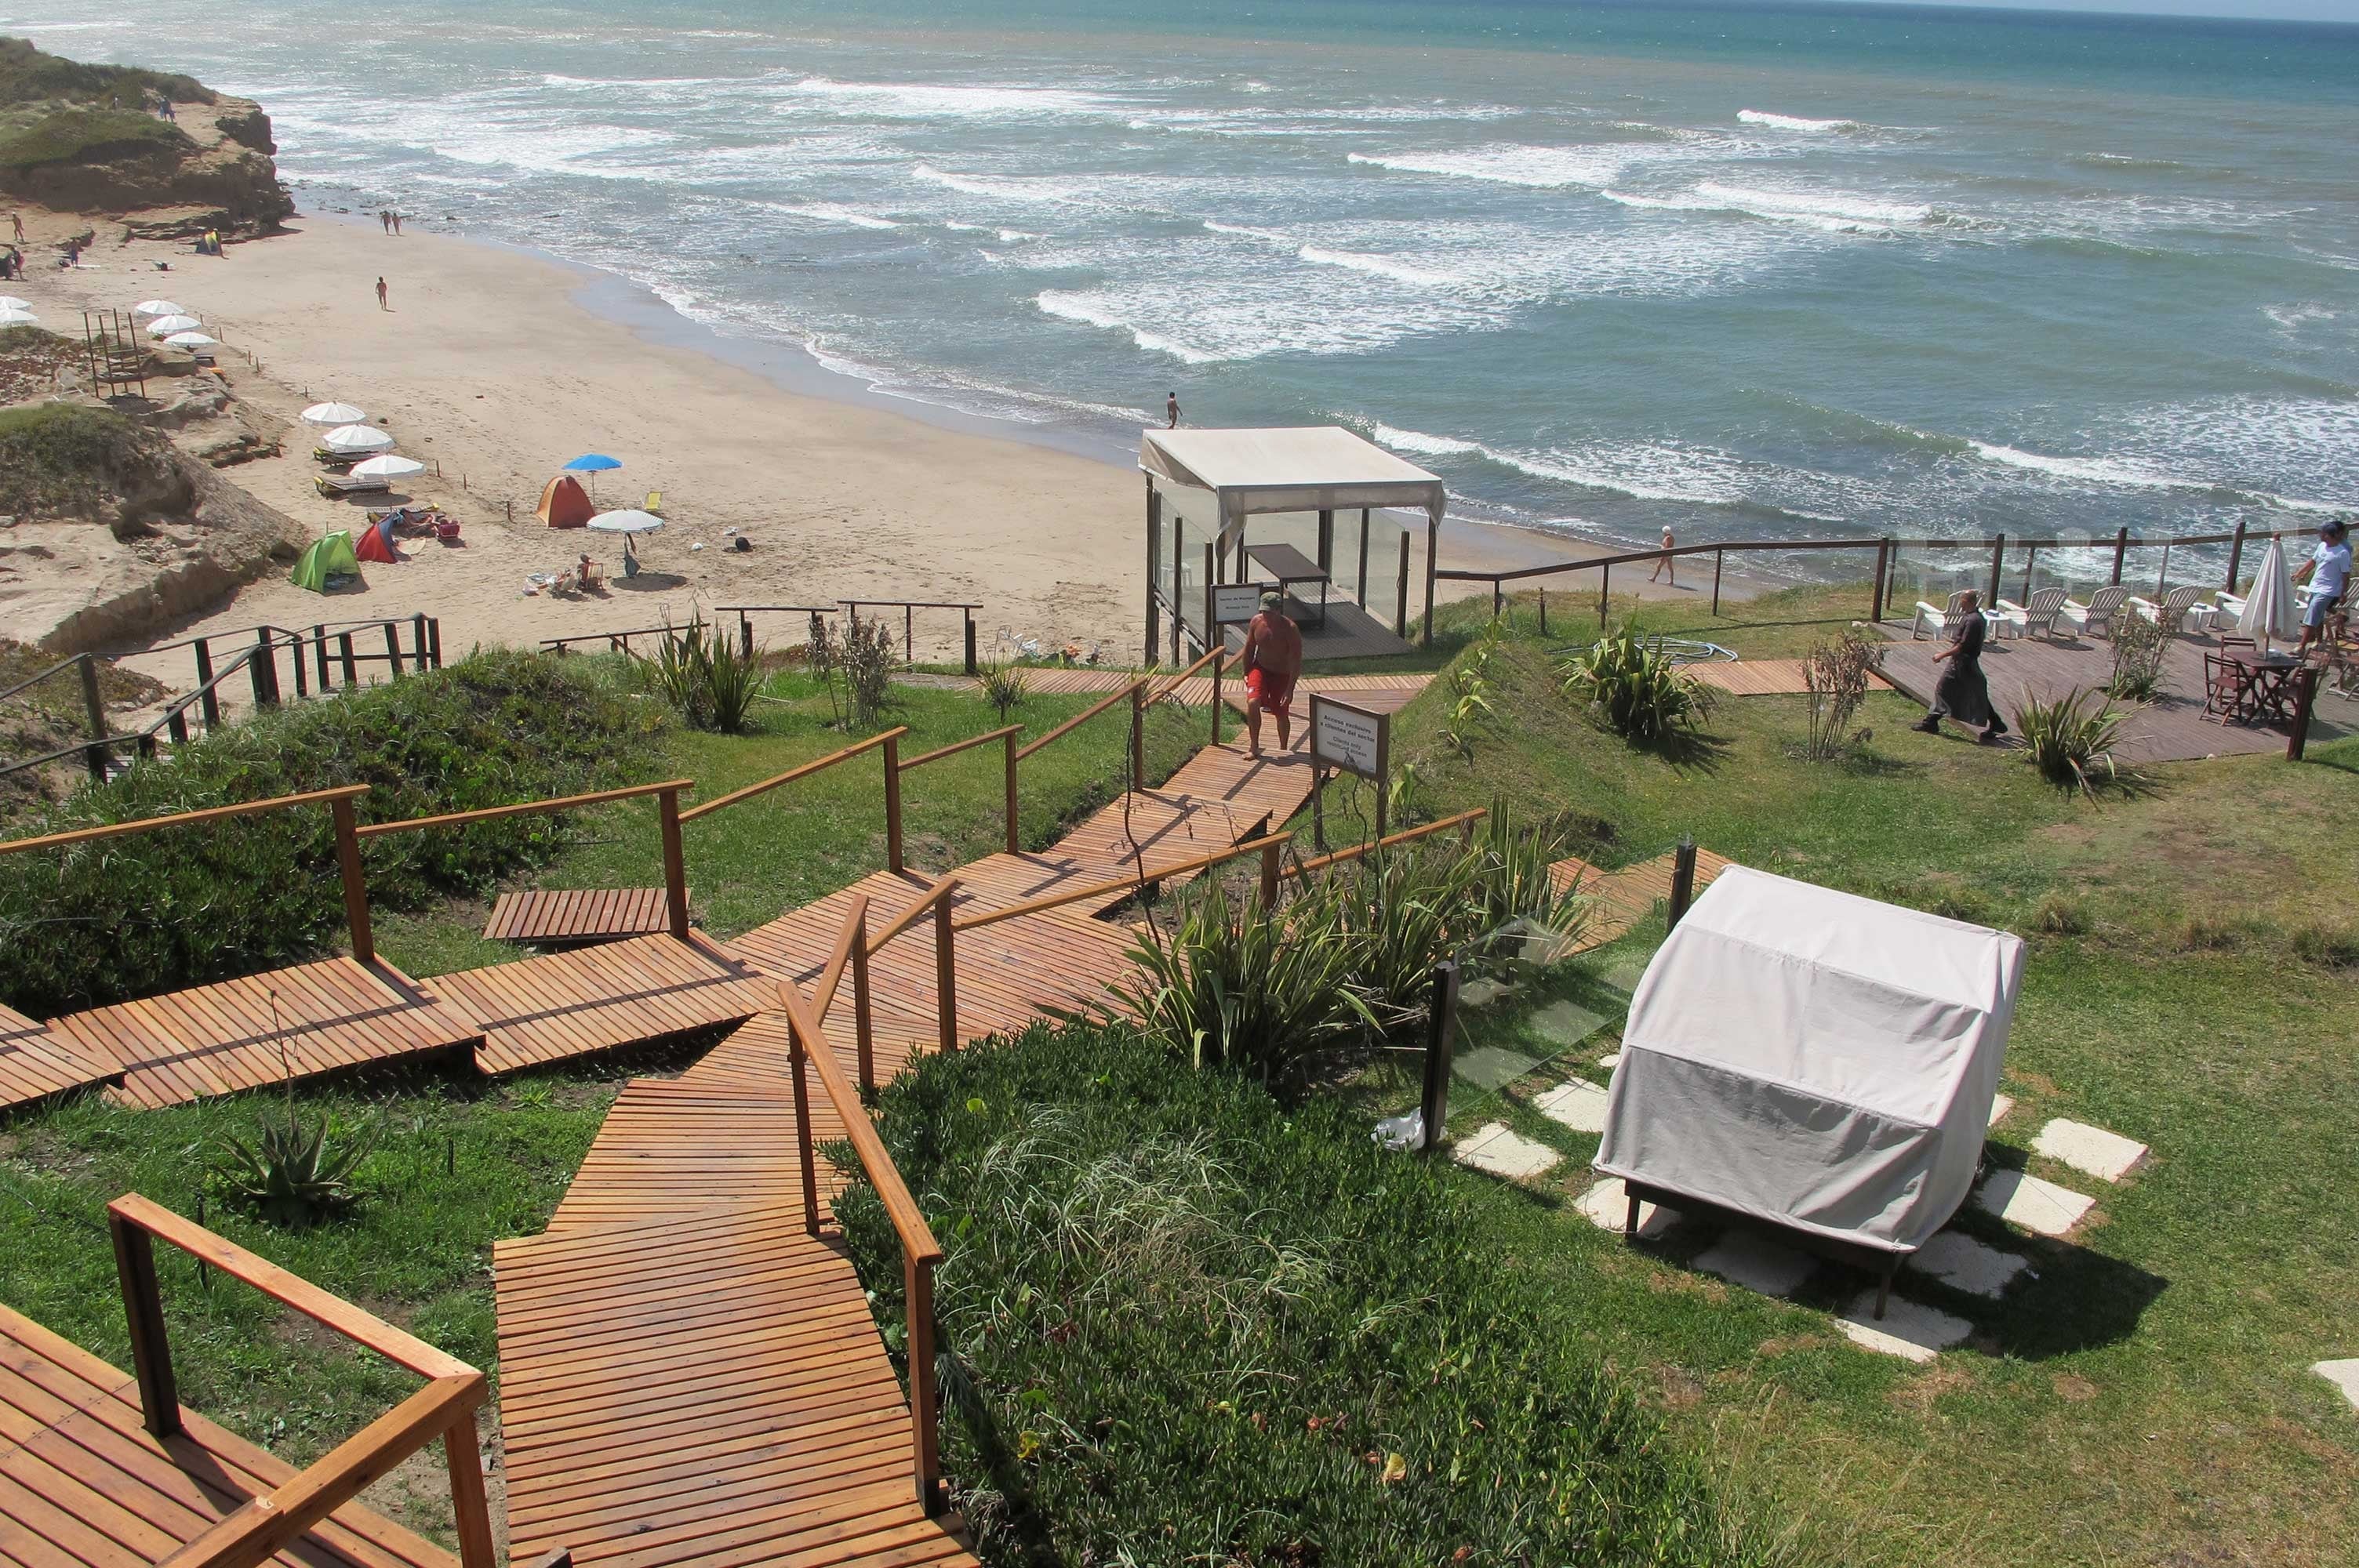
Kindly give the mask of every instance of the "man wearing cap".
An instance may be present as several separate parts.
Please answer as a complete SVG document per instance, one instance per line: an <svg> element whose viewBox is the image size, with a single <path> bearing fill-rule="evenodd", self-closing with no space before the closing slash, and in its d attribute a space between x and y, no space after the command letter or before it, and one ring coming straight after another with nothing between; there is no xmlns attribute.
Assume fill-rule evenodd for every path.
<svg viewBox="0 0 2359 1568"><path fill-rule="evenodd" d="M2338 517L2321 525L2320 541L2310 560L2296 575L2296 582L2308 581L2313 591L2304 619L2296 655L2304 653L2319 638L2329 618L2346 596L2353 558L2346 520Z"/></svg>
<svg viewBox="0 0 2359 1568"><path fill-rule="evenodd" d="M1266 708L1276 714L1278 746L1288 750L1290 738L1290 699L1303 663L1303 643L1299 631L1285 613L1280 594L1266 591L1261 596L1259 611L1248 624L1241 662L1245 668L1250 752L1255 757L1261 755L1261 718Z"/></svg>

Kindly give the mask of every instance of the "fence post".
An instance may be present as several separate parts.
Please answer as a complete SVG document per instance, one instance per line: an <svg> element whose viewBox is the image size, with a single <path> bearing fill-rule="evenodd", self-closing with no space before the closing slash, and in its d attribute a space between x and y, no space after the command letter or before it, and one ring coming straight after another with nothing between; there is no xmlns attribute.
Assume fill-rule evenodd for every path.
<svg viewBox="0 0 2359 1568"><path fill-rule="evenodd" d="M1724 562L1724 549L1715 547L1715 564L1712 604L1712 614L1717 617L1721 609L1723 568Z"/></svg>
<svg viewBox="0 0 2359 1568"><path fill-rule="evenodd" d="M1608 621L1608 605L1610 591L1610 566L1601 567L1601 579L1599 610L1599 624L1602 632L1606 627Z"/></svg>
<svg viewBox="0 0 2359 1568"><path fill-rule="evenodd" d="M303 640L299 633L290 631L288 647L296 693L299 698L309 697L308 677ZM276 686L275 652L273 657L273 681Z"/></svg>
<svg viewBox="0 0 2359 1568"><path fill-rule="evenodd" d="M750 660L753 654L753 635L750 620L750 615L743 611L739 611L741 655L745 658Z"/></svg>
<svg viewBox="0 0 2359 1568"><path fill-rule="evenodd" d="M2002 532L1995 535L1989 590L1984 602L1994 608L2000 595L2002 581L2004 553L2006 546L2006 535Z"/></svg>
<svg viewBox="0 0 2359 1568"><path fill-rule="evenodd" d="M2118 528L2114 546L2111 578L2111 585L2119 585L2122 579L2129 531L2125 524Z"/></svg>
<svg viewBox="0 0 2359 1568"><path fill-rule="evenodd" d="M342 665L343 684L348 687L357 684L357 659L352 632L346 631L339 633L338 642L340 661Z"/></svg>
<svg viewBox="0 0 2359 1568"><path fill-rule="evenodd" d="M875 1090L873 1041L873 1021L869 970L866 907L864 902L859 914L851 957L854 1002L856 1064L859 1087L868 1094Z"/></svg>
<svg viewBox="0 0 2359 1568"><path fill-rule="evenodd" d="M889 871L897 874L904 870L902 830L902 814L897 738L886 738L882 745L885 794L886 819Z"/></svg>
<svg viewBox="0 0 2359 1568"><path fill-rule="evenodd" d="M938 1415L934 1341L933 1265L905 1253L905 1297L908 1306L908 1382L913 1429L915 1483L921 1509L929 1518L940 1516L946 1506L940 1480Z"/></svg>
<svg viewBox="0 0 2359 1568"><path fill-rule="evenodd" d="M963 669L968 677L975 676L979 672L977 654L977 631L972 610L962 609Z"/></svg>
<svg viewBox="0 0 2359 1568"><path fill-rule="evenodd" d="M176 1383L155 1269L151 1241L147 1232L112 1211L108 1217L146 1430L159 1439L178 1435L181 1430Z"/></svg>
<svg viewBox="0 0 2359 1568"><path fill-rule="evenodd" d="M905 604L905 664L914 664L914 606Z"/></svg>
<svg viewBox="0 0 2359 1568"><path fill-rule="evenodd" d="M1696 864L1696 846L1691 835L1683 835L1675 852L1673 873L1669 894L1668 925L1674 929L1691 904Z"/></svg>
<svg viewBox="0 0 2359 1568"><path fill-rule="evenodd" d="M1546 591L1545 587L1538 587L1537 590L1538 628L1539 634L1545 637L1548 633Z"/></svg>
<svg viewBox="0 0 2359 1568"><path fill-rule="evenodd" d="M497 1562L484 1483L482 1455L472 1411L461 1415L441 1435L452 1497L454 1520L460 1539L462 1568L494 1568Z"/></svg>
<svg viewBox="0 0 2359 1568"><path fill-rule="evenodd" d="M1405 540L1399 555L1397 592L1396 633L1405 638L1409 583L1409 553ZM1432 618L1429 616L1420 639L1421 645L1430 646L1433 628Z"/></svg>
<svg viewBox="0 0 2359 1568"><path fill-rule="evenodd" d="M198 684L202 693L201 705L203 720L208 731L219 724L218 701L212 686L213 673L207 638L197 638L194 643L194 655Z"/></svg>
<svg viewBox="0 0 2359 1568"><path fill-rule="evenodd" d="M955 981L954 931L952 922L952 899L947 888L935 904L935 934L940 1047L946 1054L956 1052L959 1044Z"/></svg>
<svg viewBox="0 0 2359 1568"><path fill-rule="evenodd" d="M332 688L332 673L328 655L324 623L315 623L312 637L314 662L317 684L323 695Z"/></svg>
<svg viewBox="0 0 2359 1568"><path fill-rule="evenodd" d="M1144 679L1134 683L1131 688L1132 719L1130 745L1131 787L1134 792L1144 790Z"/></svg>
<svg viewBox="0 0 2359 1568"><path fill-rule="evenodd" d="M1012 730L1005 737L1005 850L1011 855L1020 853L1018 779L1018 733Z"/></svg>
<svg viewBox="0 0 2359 1568"><path fill-rule="evenodd" d="M402 664L397 623L390 620L382 622L389 666L389 678L398 678L402 669Z"/></svg>
<svg viewBox="0 0 2359 1568"><path fill-rule="evenodd" d="M247 651L245 657L251 691L257 710L272 705L265 672L265 643L258 641L255 648Z"/></svg>
<svg viewBox="0 0 2359 1568"><path fill-rule="evenodd" d="M2248 521L2241 518L2236 524L2223 589L2233 594L2236 584L2248 526Z"/></svg>
<svg viewBox="0 0 2359 1568"><path fill-rule="evenodd" d="M335 798L330 804L335 837L342 893L354 960L364 965L375 962L371 917L352 796Z"/></svg>
<svg viewBox="0 0 2359 1568"><path fill-rule="evenodd" d="M2032 593L2038 542L2034 540L2027 542L2027 560L2022 594L2025 604L2028 604Z"/></svg>
<svg viewBox="0 0 2359 1568"><path fill-rule="evenodd" d="M1274 910L1278 896L1282 845L1275 840L1265 845L1260 852L1260 896L1265 913Z"/></svg>
<svg viewBox="0 0 2359 1568"><path fill-rule="evenodd" d="M423 612L418 612L413 617L412 668L421 672L429 668L428 654L428 635L427 618Z"/></svg>
<svg viewBox="0 0 2359 1568"><path fill-rule="evenodd" d="M2318 665L2306 665L2295 673L2296 692L2293 715L2285 757L2289 762L2304 761L2308 730L2310 726L2315 694L2323 672Z"/></svg>
<svg viewBox="0 0 2359 1568"><path fill-rule="evenodd" d="M1494 620L1498 619L1503 611L1504 594L1503 589L1503 579L1494 577Z"/></svg>
<svg viewBox="0 0 2359 1568"><path fill-rule="evenodd" d="M1448 1115L1449 1081L1451 1069L1451 1036L1460 980L1459 967L1453 958L1438 963L1432 970L1432 989L1429 1011L1429 1030L1420 1106L1422 1127L1421 1152L1431 1152L1440 1149Z"/></svg>
<svg viewBox="0 0 2359 1568"><path fill-rule="evenodd" d="M821 1228L813 1136L810 1110L806 1054L811 1049L829 1049L823 1040L815 1044L805 1041L804 1032L789 1014L790 1054L790 1093L796 1114L798 1158L800 1169L804 1217L807 1233L816 1236ZM797 983L790 979L780 982L784 986Z"/></svg>
<svg viewBox="0 0 2359 1568"><path fill-rule="evenodd" d="M1872 589L1871 624L1880 623L1884 617L1888 589L1890 553L1893 542L1888 535L1878 539L1876 561Z"/></svg>
<svg viewBox="0 0 2359 1568"><path fill-rule="evenodd" d="M1217 748L1222 742L1223 711L1224 705L1223 691L1223 670L1227 661L1224 634L1216 625L1212 631L1221 636L1222 654L1211 661L1211 741Z"/></svg>
<svg viewBox="0 0 2359 1568"><path fill-rule="evenodd" d="M690 932L689 911L678 789L667 789L658 794L666 883L669 934L676 939L686 940Z"/></svg>
<svg viewBox="0 0 2359 1568"><path fill-rule="evenodd" d="M76 656L82 695L92 743L85 755L93 778L100 783L105 783L110 751L104 743L108 735L103 705L94 655L86 652Z"/></svg>

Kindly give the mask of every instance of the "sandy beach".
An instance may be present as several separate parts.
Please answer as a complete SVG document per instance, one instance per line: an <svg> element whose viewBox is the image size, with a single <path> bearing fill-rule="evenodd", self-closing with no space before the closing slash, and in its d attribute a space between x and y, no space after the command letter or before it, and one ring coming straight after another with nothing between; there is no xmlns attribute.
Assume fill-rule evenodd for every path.
<svg viewBox="0 0 2359 1568"><path fill-rule="evenodd" d="M440 617L445 650L652 626L722 604L823 604L844 599L975 601L985 658L1004 628L1017 636L1102 645L1109 661L1136 657L1143 576L1143 509L1138 475L1119 465L850 401L804 395L702 351L654 341L576 299L603 279L531 254L443 234L385 235L372 222L306 215L290 232L199 258L178 247L100 241L88 269L38 277L54 326L71 327L73 306L122 307L161 292L201 315L223 341L220 372L247 407L288 422L310 401L355 402L397 438L399 450L437 466L397 492L442 507L464 524L462 546L410 545L407 563L369 567L364 584L323 600L269 575L197 617L154 630L142 645L214 631L426 612ZM625 580L614 538L543 527L532 512L544 481L582 451L614 453L626 465L597 483L602 505L634 505L660 490L669 524L642 546L643 573ZM316 495L308 428L293 427L282 456L225 470L223 477L286 513L310 535L361 522L362 506ZM1445 527L1442 564L1490 569L1600 552L1518 530L1455 523ZM575 597L523 594L528 574L563 568L585 548L609 567L605 590ZM950 656L962 631L956 612L919 615L918 655ZM175 687L189 681L185 653L143 658L128 645L114 651ZM734 529L753 541L750 553L729 549ZM383 276L390 308L378 309L374 285Z"/></svg>

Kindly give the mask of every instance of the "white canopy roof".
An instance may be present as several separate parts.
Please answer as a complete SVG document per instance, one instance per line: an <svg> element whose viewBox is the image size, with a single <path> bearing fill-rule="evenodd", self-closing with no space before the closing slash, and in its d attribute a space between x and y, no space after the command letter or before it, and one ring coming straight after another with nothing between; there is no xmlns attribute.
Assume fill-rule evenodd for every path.
<svg viewBox="0 0 2359 1568"><path fill-rule="evenodd" d="M1250 514L1379 506L1421 509L1437 524L1446 503L1440 479L1339 426L1250 429L1152 429L1142 432L1139 467L1151 476L1214 492L1220 501L1223 535L1233 534Z"/></svg>
<svg viewBox="0 0 2359 1568"><path fill-rule="evenodd" d="M1923 1245L1963 1202L1979 1165L2024 959L2017 936L1734 866L1700 896L1650 964L1634 998L1596 1167L1603 1172L1846 1242L1904 1253Z"/></svg>

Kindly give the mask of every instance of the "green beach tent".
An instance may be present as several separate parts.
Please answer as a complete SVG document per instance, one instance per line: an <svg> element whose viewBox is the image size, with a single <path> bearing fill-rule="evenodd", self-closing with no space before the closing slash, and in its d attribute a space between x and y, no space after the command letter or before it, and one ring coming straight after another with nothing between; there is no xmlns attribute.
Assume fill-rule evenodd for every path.
<svg viewBox="0 0 2359 1568"><path fill-rule="evenodd" d="M333 578L360 576L360 565L348 531L336 531L328 534L303 551L288 579L297 587L325 594Z"/></svg>

